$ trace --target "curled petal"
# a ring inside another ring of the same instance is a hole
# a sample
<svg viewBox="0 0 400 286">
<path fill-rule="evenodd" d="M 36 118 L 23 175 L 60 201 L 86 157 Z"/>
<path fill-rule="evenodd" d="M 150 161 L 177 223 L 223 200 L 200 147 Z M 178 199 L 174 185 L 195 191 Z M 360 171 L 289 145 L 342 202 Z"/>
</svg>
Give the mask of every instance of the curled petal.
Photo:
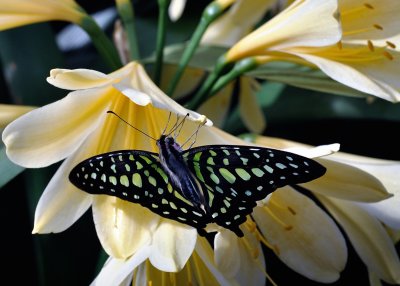
<svg viewBox="0 0 400 286">
<path fill-rule="evenodd" d="M 197 234 L 197 230 L 192 227 L 170 220 L 162 219 L 154 234 L 154 239 L 152 243 L 152 250 L 149 259 L 154 266 L 160 270 L 170 272 L 180 271 L 185 265 L 191 254 L 192 254 L 196 244 Z"/>
<path fill-rule="evenodd" d="M 256 207 L 253 214 L 256 222 L 266 239 L 274 248 L 275 252 L 282 261 L 290 267 L 304 276 L 316 281 L 325 283 L 329 283 L 337 280 L 341 271 L 344 269 L 347 258 L 347 248 L 343 237 L 339 229 L 331 218 L 327 215 L 311 200 L 288 187 L 278 189 L 278 190 L 271 194 L 269 199 L 263 207 Z"/>
<path fill-rule="evenodd" d="M 92 70 L 86 69 L 77 69 L 73 70 L 59 69 L 54 69 L 50 71 L 50 75 L 47 79 L 48 83 L 60 88 L 70 90 L 91 89 L 89 88 L 101 87 L 113 83 L 114 79 L 100 72 Z"/>
<path fill-rule="evenodd" d="M 353 203 L 336 199 L 319 196 L 320 201 L 326 206 L 331 213 L 344 229 L 357 252 L 369 269 L 381 279 L 392 284 L 400 283 L 400 262 L 392 241 L 379 221 Z"/>
</svg>

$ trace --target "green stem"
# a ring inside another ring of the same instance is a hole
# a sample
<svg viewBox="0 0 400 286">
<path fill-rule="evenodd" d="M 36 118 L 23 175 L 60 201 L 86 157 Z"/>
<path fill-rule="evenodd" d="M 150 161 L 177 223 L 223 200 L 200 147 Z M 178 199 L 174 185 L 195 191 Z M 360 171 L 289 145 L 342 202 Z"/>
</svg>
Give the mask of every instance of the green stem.
<svg viewBox="0 0 400 286">
<path fill-rule="evenodd" d="M 228 84 L 232 81 L 246 72 L 255 69 L 258 65 L 254 58 L 246 58 L 236 63 L 234 67 L 227 73 L 219 78 L 212 87 L 208 93 L 206 98 L 204 99 L 207 99 L 213 96 L 226 86 Z"/>
<path fill-rule="evenodd" d="M 218 59 L 216 65 L 200 88 L 193 97 L 186 107 L 190 109 L 195 110 L 204 102 L 207 97 L 208 99 L 208 93 L 211 89 L 222 73 L 230 64 L 230 63 L 226 61 L 226 59 L 225 54 Z"/>
<path fill-rule="evenodd" d="M 130 59 L 131 60 L 136 60 L 140 58 L 139 48 L 138 46 L 137 35 L 135 25 L 135 19 L 133 6 L 130 0 L 125 1 L 127 2 L 121 3 L 117 0 L 117 9 L 120 16 L 122 20 L 127 36 L 129 45 Z"/>
<path fill-rule="evenodd" d="M 154 70 L 154 81 L 156 85 L 160 85 L 161 77 L 163 60 L 163 56 L 165 43 L 166 34 L 167 18 L 167 9 L 171 0 L 158 0 L 159 9 L 158 28 L 157 32 L 156 51 L 156 58 Z"/>
<path fill-rule="evenodd" d="M 122 65 L 121 61 L 120 61 L 118 53 L 115 47 L 110 40 L 101 29 L 93 19 L 89 16 L 84 17 L 80 25 L 89 35 L 94 45 L 108 66 L 113 70 L 119 69 Z"/>
<path fill-rule="evenodd" d="M 178 65 L 178 69 L 167 89 L 167 94 L 172 96 L 176 88 L 178 83 L 184 72 L 191 58 L 198 46 L 203 35 L 210 24 L 221 15 L 223 14 L 227 7 L 225 6 L 221 6 L 216 2 L 211 2 L 205 9 L 198 25 L 190 40 L 188 45 L 185 49 L 180 61 Z"/>
</svg>

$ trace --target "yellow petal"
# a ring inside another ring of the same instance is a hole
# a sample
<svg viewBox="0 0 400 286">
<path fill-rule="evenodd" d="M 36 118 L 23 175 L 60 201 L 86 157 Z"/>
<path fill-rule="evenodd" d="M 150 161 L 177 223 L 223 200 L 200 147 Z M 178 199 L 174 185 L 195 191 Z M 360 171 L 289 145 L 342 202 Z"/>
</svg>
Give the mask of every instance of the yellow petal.
<svg viewBox="0 0 400 286">
<path fill-rule="evenodd" d="M 334 282 L 339 278 L 340 272 L 344 269 L 347 258 L 347 251 L 345 241 L 339 229 L 331 218 L 326 214 L 311 200 L 290 188 L 286 187 L 278 190 L 272 193 L 265 206 L 255 208 L 253 215 L 256 223 L 270 244 L 274 246 L 275 252 L 280 259 L 292 269 L 313 280 L 324 283 Z"/>
<path fill-rule="evenodd" d="M 105 90 L 84 90 L 71 93 L 63 99 L 37 109 L 25 114 L 7 126 L 2 134 L 2 138 L 7 148 L 7 156 L 15 163 L 28 168 L 35 168 L 47 166 L 63 159 L 79 148 L 79 147 L 86 138 L 98 125 L 103 118 L 109 102 L 109 93 Z"/>
<path fill-rule="evenodd" d="M 399 71 L 399 66 L 397 61 L 400 59 L 400 53 L 396 51 L 385 51 L 381 50 L 373 52 L 368 50 L 367 46 L 355 46 L 347 45 L 341 50 L 336 47 L 324 50 L 321 50 L 317 53 L 311 54 L 311 50 L 308 51 L 304 50 L 290 51 L 291 54 L 296 55 L 315 65 L 331 78 L 343 84 L 366 93 L 382 98 L 389 101 L 396 102 L 400 101 L 400 84 L 397 79 L 397 75 Z M 362 50 L 362 55 L 358 52 Z"/>
<path fill-rule="evenodd" d="M 97 234 L 103 247 L 108 254 L 116 258 L 126 259 L 132 255 L 145 245 L 150 244 L 152 233 L 156 228 L 160 218 L 155 214 L 140 205 L 125 201 L 115 197 L 98 195 L 93 197 L 93 218 L 95 223 Z"/>
<path fill-rule="evenodd" d="M 293 4 L 259 28 L 244 38 L 232 47 L 227 53 L 226 58 L 229 61 L 235 61 L 247 57 L 267 54 L 269 50 L 282 50 L 293 47 L 305 46 L 314 47 L 325 46 L 333 44 L 340 40 L 341 32 L 339 23 L 336 18 L 337 6 L 337 1 L 329 0 L 324 1 L 316 0 L 300 0 L 293 3 Z"/>
<path fill-rule="evenodd" d="M 0 30 L 3 30 L 28 24 L 52 20 L 60 20 L 69 21 L 75 23 L 79 23 L 86 15 L 83 11 L 77 4 L 75 1 L 38 0 L 20 0 L 14 1 L 0 0 Z"/>
<path fill-rule="evenodd" d="M 212 22 L 201 39 L 201 43 L 208 45 L 232 46 L 240 39 L 246 35 L 262 18 L 270 7 L 278 1 L 275 0 L 241 0 L 234 3 L 231 8 L 216 20 Z"/>
<path fill-rule="evenodd" d="M 9 104 L 0 104 L 0 129 L 4 128 L 5 127 L 11 122 L 16 119 L 20 116 L 36 108 L 32 106 L 7 105 Z"/>
<path fill-rule="evenodd" d="M 144 246 L 128 259 L 118 259 L 110 257 L 106 262 L 99 273 L 96 278 L 91 285 L 101 286 L 122 285 L 127 285 L 123 283 L 125 279 L 130 277 L 135 268 L 145 261 L 148 256 L 150 252 L 150 246 Z"/>
<path fill-rule="evenodd" d="M 376 202 L 391 197 L 392 195 L 388 193 L 383 185 L 377 178 L 370 174 L 355 167 L 327 159 L 320 158 L 316 160 L 327 168 L 327 172 L 321 177 L 315 180 L 302 184 L 302 186 L 316 193 L 343 199 L 366 202 Z"/>
<path fill-rule="evenodd" d="M 352 243 L 358 254 L 369 269 L 381 279 L 392 284 L 400 283 L 400 262 L 392 241 L 379 221 L 352 203 L 336 199 L 319 196 L 320 201 L 327 207 L 329 211 L 341 225 Z"/>
<path fill-rule="evenodd" d="M 389 38 L 399 34 L 398 28 L 400 23 L 399 21 L 400 5 L 399 1 L 385 0 L 370 0 L 366 1 L 360 0 L 339 0 L 339 7 L 341 14 L 341 20 L 343 31 L 344 41 L 355 40 L 377 40 Z M 382 27 L 382 29 L 377 28 L 375 25 Z"/>
<path fill-rule="evenodd" d="M 157 228 L 154 234 L 154 238 L 152 242 L 152 250 L 149 258 L 152 264 L 153 265 L 160 270 L 170 272 L 174 272 L 182 270 L 182 269 L 193 252 L 196 244 L 197 234 L 197 230 L 194 228 L 171 220 L 163 219 Z"/>
<path fill-rule="evenodd" d="M 33 233 L 43 233 L 60 232 L 65 230 L 68 228 L 85 213 L 92 203 L 92 197 L 86 193 L 76 189 L 68 180 L 68 176 L 70 171 L 79 161 L 80 156 L 68 158 L 59 168 L 52 178 L 41 196 L 35 211 L 35 216 Z M 85 153 L 84 148 L 80 153 Z"/>
<path fill-rule="evenodd" d="M 70 90 L 88 89 L 90 88 L 101 87 L 113 83 L 115 80 L 107 75 L 97 71 L 85 69 L 65 70 L 67 69 L 54 69 L 50 71 L 50 75 L 47 79 L 48 82 L 53 85 L 60 88 Z"/>
</svg>

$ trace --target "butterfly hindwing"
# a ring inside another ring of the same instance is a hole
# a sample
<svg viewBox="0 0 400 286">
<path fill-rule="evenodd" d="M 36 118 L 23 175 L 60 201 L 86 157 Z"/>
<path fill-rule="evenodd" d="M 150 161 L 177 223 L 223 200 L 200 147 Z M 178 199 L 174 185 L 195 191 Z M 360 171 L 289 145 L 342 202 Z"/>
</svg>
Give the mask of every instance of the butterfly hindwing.
<svg viewBox="0 0 400 286">
<path fill-rule="evenodd" d="M 122 150 L 98 155 L 83 161 L 73 168 L 69 177 L 70 181 L 77 187 L 91 194 L 103 194 L 117 197 L 131 202 L 138 203 L 156 213 L 164 217 L 172 219 L 192 226 L 200 230 L 204 228 L 209 221 L 209 217 L 204 216 L 198 212 L 198 209 L 194 208 L 192 203 L 184 198 L 171 183 L 158 160 L 158 154 L 143 151 L 127 150 Z"/>
<path fill-rule="evenodd" d="M 206 186 L 208 193 L 213 193 L 207 197 L 212 199 L 210 206 L 212 217 L 216 223 L 226 228 L 236 229 L 240 223 L 244 222 L 246 215 L 250 214 L 256 205 L 256 201 L 263 199 L 270 193 L 280 187 L 287 185 L 303 183 L 319 177 L 324 174 L 325 168 L 313 160 L 288 152 L 273 149 L 250 146 L 210 145 L 190 149 L 182 154 L 190 169 L 199 181 Z"/>
</svg>

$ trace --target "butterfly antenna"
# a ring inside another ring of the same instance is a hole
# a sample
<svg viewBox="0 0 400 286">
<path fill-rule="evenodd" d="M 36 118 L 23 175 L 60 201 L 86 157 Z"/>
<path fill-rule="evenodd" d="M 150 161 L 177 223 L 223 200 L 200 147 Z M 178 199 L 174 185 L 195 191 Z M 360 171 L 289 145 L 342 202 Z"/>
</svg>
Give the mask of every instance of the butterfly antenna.
<svg viewBox="0 0 400 286">
<path fill-rule="evenodd" d="M 167 122 L 163 131 L 162 130 L 162 135 L 164 135 L 164 133 L 165 133 L 170 121 L 171 115 L 173 113 L 169 112 L 169 116 L 168 117 Z"/>
<path fill-rule="evenodd" d="M 112 114 L 116 116 L 122 121 L 137 131 L 141 133 L 149 138 L 154 140 L 156 141 L 158 140 L 149 135 L 137 128 L 132 125 L 117 114 L 114 112 L 109 110 L 109 111 L 106 112 Z"/>
<path fill-rule="evenodd" d="M 196 142 L 197 138 L 200 128 L 204 126 L 206 122 L 201 122 L 203 123 L 200 123 L 196 131 L 182 144 L 181 145 L 182 149 L 186 143 L 187 144 L 193 136 L 195 137 L 188 149 L 191 149 L 195 142 Z"/>
</svg>

